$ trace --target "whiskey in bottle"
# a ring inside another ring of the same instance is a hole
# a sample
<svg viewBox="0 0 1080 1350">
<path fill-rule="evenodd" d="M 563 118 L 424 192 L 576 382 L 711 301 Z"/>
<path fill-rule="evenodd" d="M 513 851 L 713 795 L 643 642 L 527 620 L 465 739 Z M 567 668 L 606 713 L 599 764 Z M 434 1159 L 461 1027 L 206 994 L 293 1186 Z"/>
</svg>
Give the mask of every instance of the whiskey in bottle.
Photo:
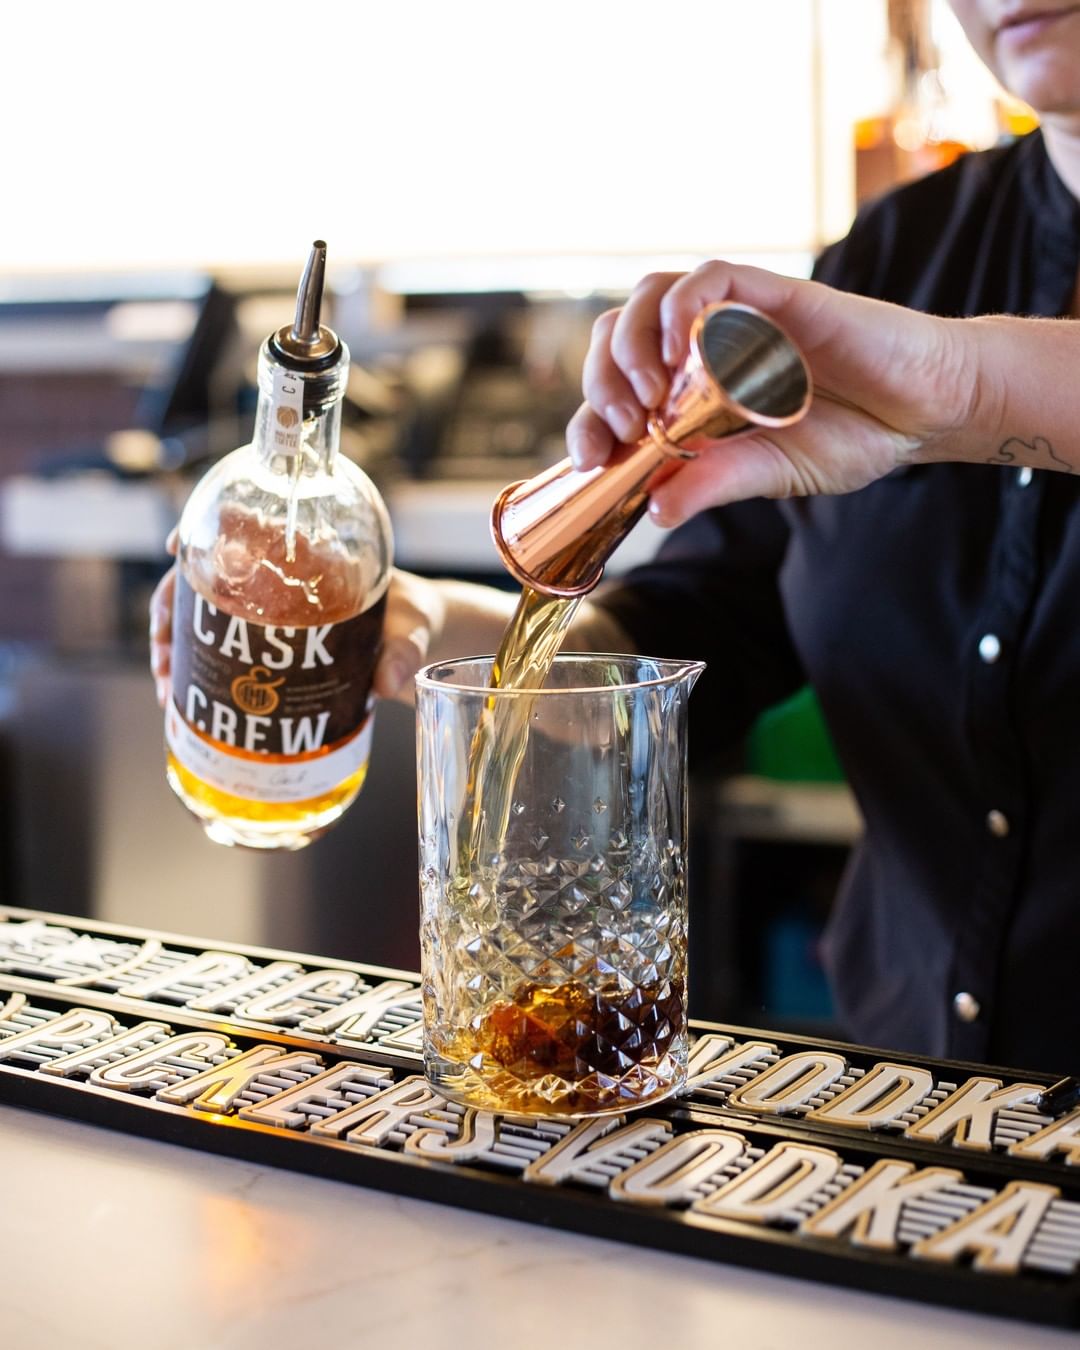
<svg viewBox="0 0 1080 1350">
<path fill-rule="evenodd" d="M 349 350 L 320 320 L 326 244 L 316 241 L 300 284 L 295 321 L 266 338 L 258 357 L 259 393 L 253 441 L 221 459 L 195 487 L 180 520 L 172 657 L 172 692 L 166 713 L 167 777 L 177 795 L 215 842 L 265 849 L 300 849 L 341 817 L 364 784 L 372 734 L 372 679 L 379 650 L 392 555 L 391 525 L 381 498 L 366 474 L 339 452 L 341 404 L 349 367 Z"/>
</svg>

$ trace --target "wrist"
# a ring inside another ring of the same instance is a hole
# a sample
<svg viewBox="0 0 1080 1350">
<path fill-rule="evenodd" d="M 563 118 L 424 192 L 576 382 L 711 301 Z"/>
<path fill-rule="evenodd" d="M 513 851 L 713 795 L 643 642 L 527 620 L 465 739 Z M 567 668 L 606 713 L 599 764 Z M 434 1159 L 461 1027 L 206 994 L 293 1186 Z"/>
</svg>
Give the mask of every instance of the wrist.
<svg viewBox="0 0 1080 1350">
<path fill-rule="evenodd" d="M 1077 437 L 1077 404 L 1075 372 L 1080 361 L 1080 325 L 1071 320 L 996 316 L 962 321 L 969 330 L 967 345 L 978 367 L 977 392 L 957 458 L 999 465 L 1076 473 L 1080 468 L 1080 448 Z"/>
<path fill-rule="evenodd" d="M 1005 360 L 1010 340 L 1003 328 L 1010 322 L 997 317 L 954 320 L 965 353 L 970 391 L 969 407 L 963 422 L 956 428 L 955 437 L 958 457 L 974 462 L 984 462 L 1003 438 L 1006 413 L 1008 374 Z"/>
<path fill-rule="evenodd" d="M 984 462 L 1000 439 L 1000 430 L 1003 423 L 1004 391 L 1001 364 L 1001 335 L 995 318 L 940 319 L 944 341 L 938 356 L 941 362 L 936 382 L 940 403 L 924 440 L 914 457 L 917 462 Z"/>
</svg>

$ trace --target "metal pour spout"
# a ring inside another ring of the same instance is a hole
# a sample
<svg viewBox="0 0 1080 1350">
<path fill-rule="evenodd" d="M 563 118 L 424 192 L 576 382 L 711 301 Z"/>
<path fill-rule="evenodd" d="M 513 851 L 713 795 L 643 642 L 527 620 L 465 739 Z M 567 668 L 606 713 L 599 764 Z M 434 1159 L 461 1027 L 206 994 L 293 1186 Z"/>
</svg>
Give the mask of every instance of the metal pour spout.
<svg viewBox="0 0 1080 1350">
<path fill-rule="evenodd" d="M 700 312 L 691 329 L 689 354 L 675 375 L 663 407 L 649 418 L 647 435 L 634 445 L 619 446 L 605 466 L 579 473 L 568 458 L 532 479 L 507 486 L 494 503 L 491 522 L 493 539 L 507 569 L 522 584 L 549 596 L 572 597 L 588 593 L 600 581 L 606 560 L 643 513 L 650 493 L 687 461 L 724 440 L 760 427 L 779 428 L 799 422 L 811 406 L 812 380 L 803 355 L 778 325 L 752 307 L 723 301 Z"/>
<path fill-rule="evenodd" d="M 273 355 L 290 365 L 315 369 L 327 366 L 337 360 L 341 350 L 341 344 L 335 333 L 320 323 L 320 319 L 324 290 L 327 246 L 324 240 L 316 240 L 313 244 L 298 288 L 295 317 L 291 326 L 283 326 L 272 338 Z"/>
<path fill-rule="evenodd" d="M 304 272 L 299 283 L 295 319 L 289 337 L 299 344 L 310 345 L 319 338 L 320 317 L 325 276 L 326 250 L 325 241 L 317 240 L 313 244 Z"/>
</svg>

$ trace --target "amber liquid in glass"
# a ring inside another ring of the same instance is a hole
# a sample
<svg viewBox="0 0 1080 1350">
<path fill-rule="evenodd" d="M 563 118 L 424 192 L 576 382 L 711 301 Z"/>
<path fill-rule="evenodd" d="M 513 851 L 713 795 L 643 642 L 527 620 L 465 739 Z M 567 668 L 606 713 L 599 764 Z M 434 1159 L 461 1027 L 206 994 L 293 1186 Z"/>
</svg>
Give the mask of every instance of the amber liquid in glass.
<svg viewBox="0 0 1080 1350">
<path fill-rule="evenodd" d="M 542 1112 L 556 1109 L 569 1114 L 603 1112 L 640 1104 L 643 1098 L 664 1096 L 663 1090 L 648 1092 L 650 1064 L 662 1062 L 685 1019 L 683 981 L 674 978 L 648 987 L 621 988 L 615 979 L 598 987 L 574 980 L 553 987 L 527 982 L 517 987 L 512 998 L 488 1006 L 469 1029 L 450 1039 L 443 1053 L 480 1068 L 484 1088 L 469 1091 L 472 1103 L 494 1109 Z"/>
</svg>

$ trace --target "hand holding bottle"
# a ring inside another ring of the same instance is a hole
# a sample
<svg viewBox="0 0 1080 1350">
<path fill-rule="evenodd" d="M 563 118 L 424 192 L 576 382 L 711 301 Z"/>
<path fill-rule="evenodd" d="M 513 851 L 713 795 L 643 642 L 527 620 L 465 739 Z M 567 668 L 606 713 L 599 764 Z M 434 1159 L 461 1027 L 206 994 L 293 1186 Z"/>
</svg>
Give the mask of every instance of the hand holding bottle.
<svg viewBox="0 0 1080 1350">
<path fill-rule="evenodd" d="M 426 661 L 433 636 L 443 630 L 448 600 L 444 585 L 394 569 L 388 591 L 381 648 L 373 680 L 373 692 L 382 699 L 411 693 L 413 674 Z M 151 671 L 154 676 L 158 703 L 164 708 L 169 697 L 171 685 L 172 617 L 175 599 L 176 569 L 174 564 L 161 578 L 152 595 L 149 612 L 149 646 Z M 177 533 L 174 528 L 166 543 L 166 550 L 175 557 L 177 549 Z M 491 611 L 492 628 L 498 622 L 505 622 L 492 606 L 486 606 Z M 486 592 L 486 588 L 470 587 L 477 592 Z"/>
<path fill-rule="evenodd" d="M 387 593 L 382 643 L 372 687 L 378 697 L 412 702 L 414 674 L 425 662 L 495 649 L 515 608 L 516 596 L 510 592 L 458 580 L 425 578 L 394 568 Z M 155 679 L 159 704 L 164 708 L 170 692 L 172 620 L 176 570 L 172 566 L 158 583 L 150 603 L 150 666 Z M 569 638 L 574 648 L 581 651 L 628 650 L 629 644 L 609 616 L 586 603 L 579 610 Z M 176 531 L 167 540 L 167 551 L 176 554 Z"/>
<path fill-rule="evenodd" d="M 372 732 L 372 691 L 390 575 L 392 545 L 389 518 L 374 486 L 360 468 L 338 454 L 341 407 L 349 365 L 348 348 L 320 319 L 326 246 L 316 240 L 299 287 L 295 319 L 269 335 L 258 353 L 258 396 L 253 440 L 219 460 L 192 489 L 178 525 L 168 675 L 172 685 L 165 708 L 168 782 L 214 841 L 253 848 L 292 849 L 304 846 L 338 819 L 365 782 Z M 165 663 L 154 659 L 161 693 Z M 152 611 L 160 631 L 163 604 Z"/>
</svg>

